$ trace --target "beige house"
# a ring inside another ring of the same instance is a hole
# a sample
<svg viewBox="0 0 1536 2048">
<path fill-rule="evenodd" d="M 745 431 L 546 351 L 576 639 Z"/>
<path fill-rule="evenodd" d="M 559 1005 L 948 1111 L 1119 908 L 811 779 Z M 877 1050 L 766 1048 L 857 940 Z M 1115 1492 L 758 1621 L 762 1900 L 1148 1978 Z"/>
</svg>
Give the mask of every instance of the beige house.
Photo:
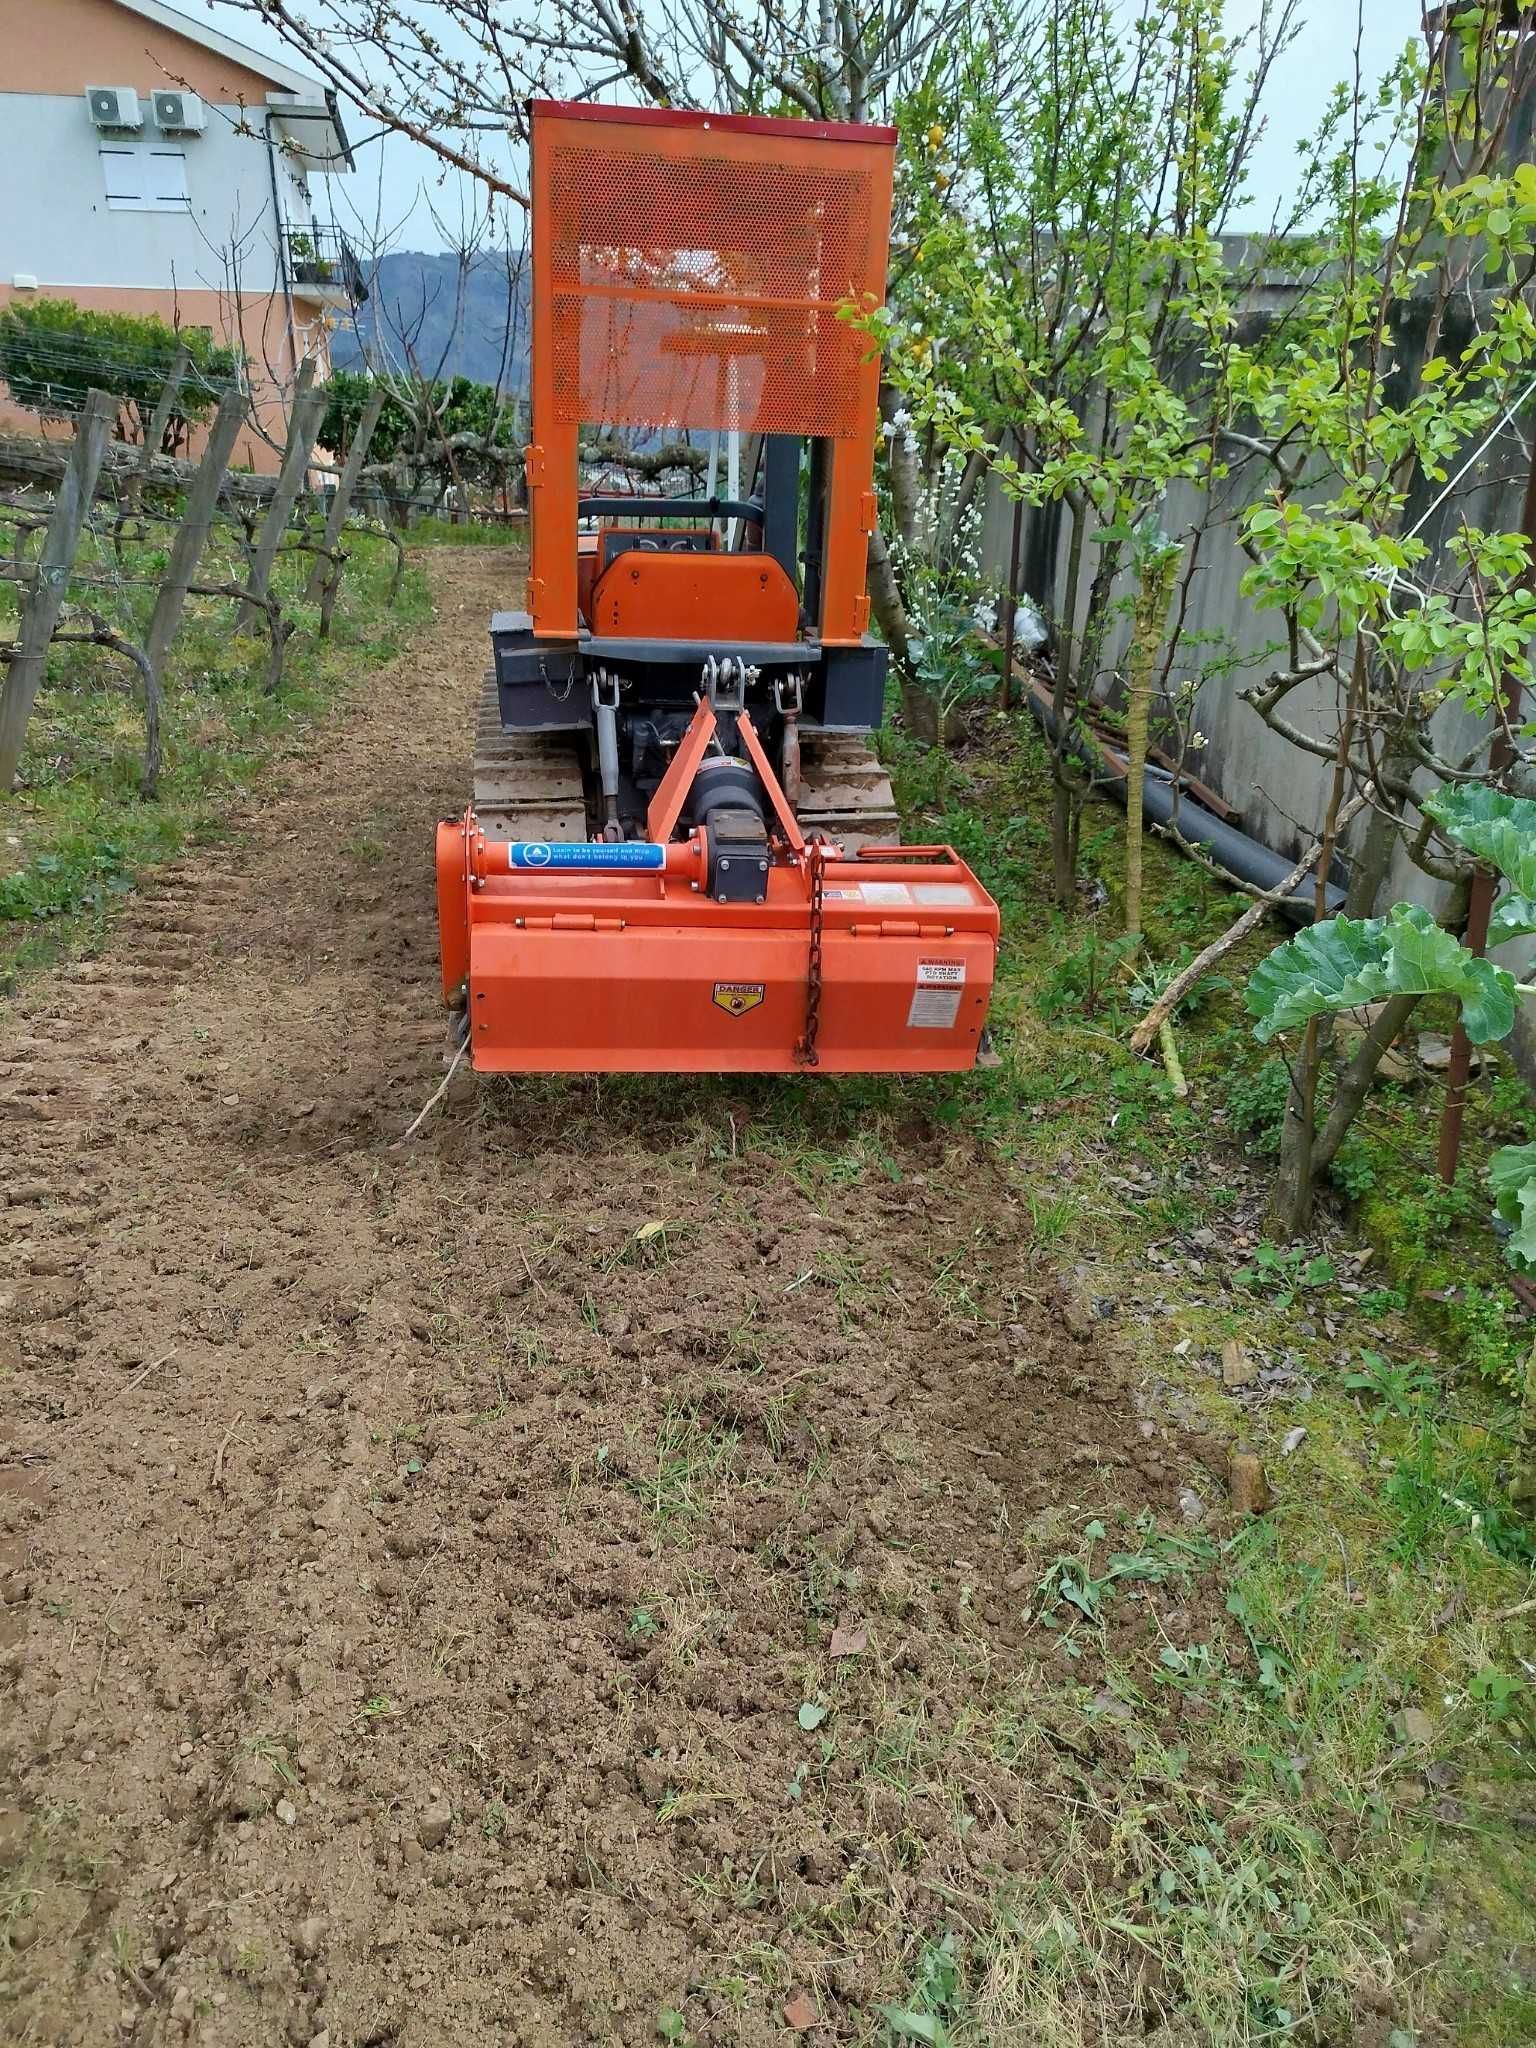
<svg viewBox="0 0 1536 2048">
<path fill-rule="evenodd" d="M 0 113 L 7 173 L 0 181 L 0 304 L 34 295 L 67 298 L 87 308 L 157 314 L 176 326 L 206 329 L 243 352 L 259 425 L 243 437 L 235 459 L 263 471 L 277 467 L 286 390 L 307 353 L 328 364 L 330 327 L 363 291 L 355 259 L 337 228 L 316 217 L 310 187 L 354 168 L 334 93 L 158 0 L 0 0 Z M 0 426 L 38 428 L 34 415 L 18 413 L 0 385 Z"/>
</svg>

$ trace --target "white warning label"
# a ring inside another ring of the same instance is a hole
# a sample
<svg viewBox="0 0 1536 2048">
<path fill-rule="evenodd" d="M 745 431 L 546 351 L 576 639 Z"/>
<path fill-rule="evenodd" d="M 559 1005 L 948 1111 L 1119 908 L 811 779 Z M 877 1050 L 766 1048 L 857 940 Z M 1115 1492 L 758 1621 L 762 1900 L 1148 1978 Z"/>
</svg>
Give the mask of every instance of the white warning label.
<svg viewBox="0 0 1536 2048">
<path fill-rule="evenodd" d="M 871 905 L 909 905 L 912 901 L 912 894 L 907 884 L 896 882 L 875 882 L 867 881 L 862 884 L 864 900 Z"/>
<path fill-rule="evenodd" d="M 907 1020 L 908 1029 L 951 1029 L 955 1026 L 966 977 L 966 969 L 964 960 L 942 960 L 928 959 L 917 962 L 916 980 Z"/>
<path fill-rule="evenodd" d="M 920 884 L 915 886 L 914 893 L 917 902 L 921 905 L 955 907 L 968 906 L 975 900 L 972 891 L 963 884 Z"/>
</svg>

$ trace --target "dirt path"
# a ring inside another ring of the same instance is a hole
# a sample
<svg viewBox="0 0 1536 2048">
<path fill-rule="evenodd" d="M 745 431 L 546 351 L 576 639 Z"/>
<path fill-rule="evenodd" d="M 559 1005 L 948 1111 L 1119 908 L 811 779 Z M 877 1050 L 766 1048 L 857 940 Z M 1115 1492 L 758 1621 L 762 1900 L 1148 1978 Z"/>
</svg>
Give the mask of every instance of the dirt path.
<svg viewBox="0 0 1536 2048">
<path fill-rule="evenodd" d="M 411 655 L 374 676 L 234 846 L 188 858 L 129 903 L 104 957 L 34 986 L 0 1024 L 0 1543 L 6 2041 L 648 2045 L 671 2009 L 694 2042 L 785 2042 L 787 2000 L 813 2043 L 881 2038 L 874 2002 L 901 1995 L 919 1946 L 1017 1876 L 1061 1861 L 1078 1757 L 1039 1736 L 1048 1640 L 1027 1615 L 1052 1532 L 1097 1511 L 1171 1505 L 1180 1477 L 1087 1332 L 1069 1336 L 1019 1210 L 959 1125 L 929 1123 L 938 1095 L 780 1084 L 473 1085 L 403 1150 L 393 1143 L 440 1076 L 430 824 L 461 802 L 486 615 L 508 597 L 504 552 L 433 554 L 440 622 Z"/>
</svg>

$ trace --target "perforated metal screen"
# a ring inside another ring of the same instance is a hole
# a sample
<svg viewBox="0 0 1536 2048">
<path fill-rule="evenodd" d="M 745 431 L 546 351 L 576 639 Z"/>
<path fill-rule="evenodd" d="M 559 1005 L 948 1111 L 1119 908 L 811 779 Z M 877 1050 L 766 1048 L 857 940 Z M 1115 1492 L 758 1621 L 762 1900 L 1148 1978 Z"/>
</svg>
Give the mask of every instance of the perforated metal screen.
<svg viewBox="0 0 1536 2048">
<path fill-rule="evenodd" d="M 852 439 L 873 431 L 869 337 L 837 316 L 841 306 L 883 297 L 892 151 L 884 142 L 819 140 L 806 124 L 639 125 L 547 117 L 535 121 L 535 145 L 545 151 L 539 182 L 551 309 L 550 366 L 556 415 L 563 422 L 731 429 Z"/>
</svg>

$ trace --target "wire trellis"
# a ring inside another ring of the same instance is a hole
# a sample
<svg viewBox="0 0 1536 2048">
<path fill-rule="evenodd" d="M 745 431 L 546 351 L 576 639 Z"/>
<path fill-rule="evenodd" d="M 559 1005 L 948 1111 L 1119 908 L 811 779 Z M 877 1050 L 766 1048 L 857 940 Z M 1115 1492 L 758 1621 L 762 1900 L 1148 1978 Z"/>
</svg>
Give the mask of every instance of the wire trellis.
<svg viewBox="0 0 1536 2048">
<path fill-rule="evenodd" d="M 271 695 L 282 685 L 285 652 L 300 623 L 295 606 L 318 600 L 317 638 L 328 637 L 346 562 L 358 538 L 384 541 L 396 557 L 386 602 L 395 605 L 405 568 L 404 544 L 389 526 L 337 506 L 337 494 L 304 490 L 275 504 L 272 478 L 258 497 L 241 488 L 249 479 L 205 454 L 197 464 L 180 463 L 169 478 L 105 439 L 114 398 L 98 390 L 77 412 L 75 444 L 57 443 L 62 475 L 54 489 L 28 480 L 0 502 L 0 529 L 9 528 L 9 547 L 0 542 L 0 581 L 18 590 L 19 622 L 16 639 L 0 646 L 0 786 L 9 788 L 21 747 L 16 706 L 7 704 L 19 666 L 29 658 L 36 673 L 18 717 L 23 731 L 41 675 L 36 644 L 90 644 L 126 663 L 144 712 L 145 744 L 140 786 L 145 797 L 157 794 L 162 766 L 161 699 L 165 661 L 189 598 L 226 600 L 239 605 L 238 619 L 256 622 L 269 647 L 262 688 Z M 287 454 L 302 483 L 313 474 L 313 440 L 321 418 L 314 404 L 291 410 Z M 247 414 L 247 400 L 226 384 L 216 387 L 228 449 Z M 281 568 L 296 555 L 311 565 L 298 591 Z M 269 578 L 259 548 L 279 572 Z M 81 444 L 95 434 L 90 454 Z"/>
</svg>

